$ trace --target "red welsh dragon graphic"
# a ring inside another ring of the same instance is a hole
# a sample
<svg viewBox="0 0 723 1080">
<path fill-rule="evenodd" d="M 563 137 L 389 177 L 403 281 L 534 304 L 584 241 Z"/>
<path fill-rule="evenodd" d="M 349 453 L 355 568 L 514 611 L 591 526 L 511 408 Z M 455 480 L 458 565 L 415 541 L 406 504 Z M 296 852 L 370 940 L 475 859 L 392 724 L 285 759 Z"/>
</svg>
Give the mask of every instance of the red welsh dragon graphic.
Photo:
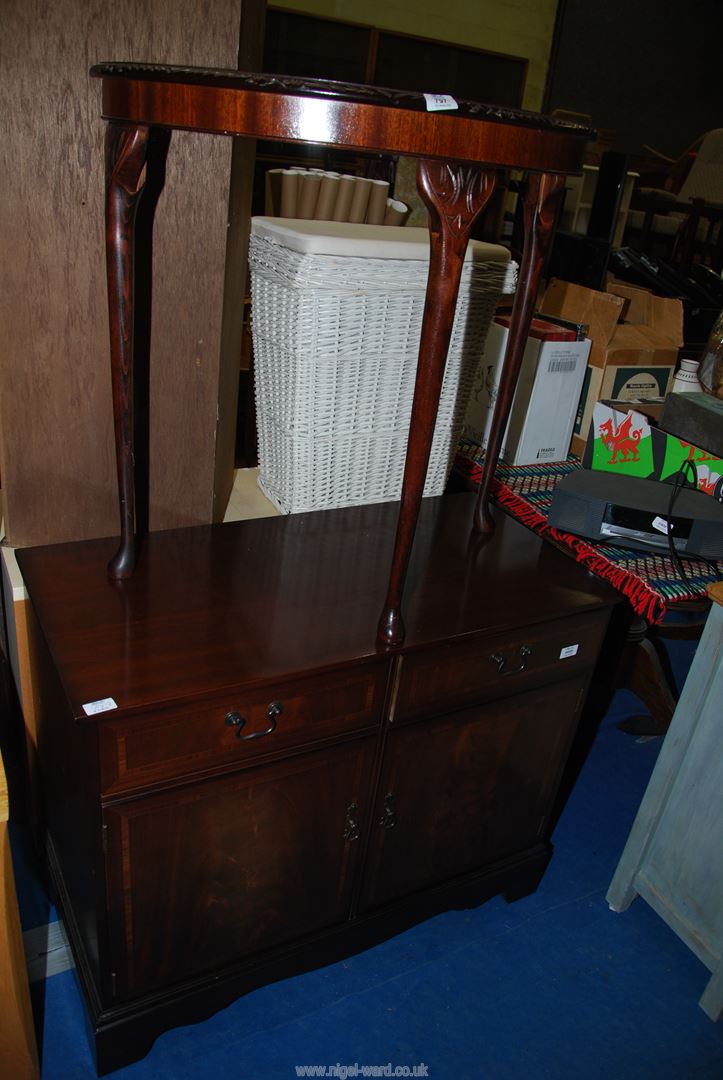
<svg viewBox="0 0 723 1080">
<path fill-rule="evenodd" d="M 629 413 L 618 427 L 614 428 L 612 419 L 607 420 L 599 426 L 599 433 L 605 446 L 612 454 L 609 464 L 615 464 L 619 455 L 623 454 L 623 462 L 631 459 L 637 462 L 639 454 L 638 447 L 641 437 L 641 429 L 632 429 L 633 418 Z"/>
</svg>

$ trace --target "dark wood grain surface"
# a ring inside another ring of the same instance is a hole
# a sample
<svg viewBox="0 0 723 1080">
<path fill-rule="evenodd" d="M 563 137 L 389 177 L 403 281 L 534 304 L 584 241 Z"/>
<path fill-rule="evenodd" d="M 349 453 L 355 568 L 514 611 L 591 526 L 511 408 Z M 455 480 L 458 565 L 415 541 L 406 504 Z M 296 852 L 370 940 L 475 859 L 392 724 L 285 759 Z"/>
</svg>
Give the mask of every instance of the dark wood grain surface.
<svg viewBox="0 0 723 1080">
<path fill-rule="evenodd" d="M 388 665 L 383 657 L 369 663 L 326 674 L 291 680 L 274 680 L 273 685 L 249 689 L 231 687 L 208 696 L 205 700 L 135 712 L 130 716 L 114 713 L 106 717 L 98 732 L 102 795 L 113 798 L 126 792 L 137 793 L 180 778 L 245 768 L 267 759 L 360 732 L 374 733 L 380 726 L 388 679 Z M 269 732 L 269 708 L 274 704 L 279 709 L 275 727 Z M 225 720 L 230 713 L 244 722 L 236 729 Z"/>
<path fill-rule="evenodd" d="M 197 785 L 114 806 L 106 814 L 110 837 L 113 906 L 111 913 L 120 997 L 168 986 L 174 982 L 344 921 L 349 915 L 353 874 L 360 852 L 359 840 L 345 838 L 344 828 L 348 805 L 365 802 L 375 742 L 368 739 L 225 777 L 212 784 Z"/>
<path fill-rule="evenodd" d="M 392 503 L 155 533 L 146 538 L 135 575 L 121 583 L 110 582 L 104 568 L 117 543 L 112 539 L 48 546 L 18 552 L 18 561 L 76 716 L 83 717 L 82 704 L 110 696 L 124 709 L 202 694 L 231 685 L 246 685 L 366 659 L 384 652 L 375 642 L 376 625 L 385 592 L 399 505 Z M 501 513 L 497 533 L 489 540 L 472 534 L 473 494 L 423 499 L 403 607 L 409 649 L 453 637 L 540 622 L 612 602 L 616 594 L 538 537 Z"/>
<path fill-rule="evenodd" d="M 445 714 L 429 722 L 401 727 L 390 733 L 374 819 L 383 820 L 385 798 L 395 814 L 393 824 L 373 830 L 361 909 L 385 903 L 423 887 L 471 872 L 474 868 L 532 847 L 541 835 L 561 760 L 575 726 L 585 680 L 578 676 L 549 687 L 517 694 L 491 709 L 488 704 Z"/>
<path fill-rule="evenodd" d="M 181 83 L 191 86 L 203 86 L 255 92 L 264 91 L 285 96 L 296 94 L 317 99 L 336 100 L 426 112 L 427 104 L 423 92 L 397 89 L 319 78 L 191 66 L 135 63 L 114 61 L 96 64 L 91 70 L 91 76 L 100 78 L 115 77 L 131 78 L 139 81 Z M 514 107 L 457 99 L 457 109 L 462 116 L 580 134 L 585 138 L 593 138 L 594 132 L 567 119 L 545 115 Z"/>
<path fill-rule="evenodd" d="M 103 80 L 103 115 L 108 120 L 282 140 L 319 143 L 378 152 L 390 152 L 565 173 L 580 171 L 585 144 L 593 134 L 588 129 L 520 110 L 471 102 L 459 102 L 457 110 L 427 113 L 424 94 L 273 75 L 121 63 L 106 63 L 94 66 L 90 74 Z"/>
<path fill-rule="evenodd" d="M 448 643 L 419 649 L 405 656 L 394 710 L 393 723 L 416 722 L 438 714 L 465 708 L 483 699 L 489 701 L 564 677 L 570 677 L 589 670 L 598 654 L 605 628 L 605 620 L 591 619 L 588 613 L 561 616 L 553 621 L 520 627 L 515 631 L 505 631 L 502 644 L 499 630 L 466 636 Z"/>
</svg>

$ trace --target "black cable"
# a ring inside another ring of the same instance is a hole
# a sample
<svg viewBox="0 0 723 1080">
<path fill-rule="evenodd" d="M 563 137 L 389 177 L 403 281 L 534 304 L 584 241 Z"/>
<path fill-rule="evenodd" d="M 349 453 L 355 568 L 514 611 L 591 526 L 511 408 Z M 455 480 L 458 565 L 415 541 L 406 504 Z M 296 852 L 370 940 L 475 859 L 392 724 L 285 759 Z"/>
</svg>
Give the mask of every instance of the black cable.
<svg viewBox="0 0 723 1080">
<path fill-rule="evenodd" d="M 673 534 L 673 510 L 680 492 L 686 484 L 686 470 L 692 474 L 691 486 L 696 490 L 698 486 L 698 472 L 695 463 L 690 460 L 686 460 L 681 463 L 680 471 L 676 474 L 675 480 L 671 487 L 671 493 L 667 513 L 666 526 L 668 545 L 672 561 L 677 568 L 680 577 L 687 583 L 689 579 L 680 556 L 675 546 Z"/>
<path fill-rule="evenodd" d="M 681 463 L 680 469 L 671 487 L 671 494 L 668 506 L 666 524 L 668 545 L 672 562 L 677 567 L 679 575 L 686 584 L 689 580 L 680 555 L 675 547 L 672 524 L 673 509 L 680 492 L 686 485 L 686 473 L 691 473 L 689 482 L 693 489 L 698 490 L 698 472 L 695 462 L 691 460 L 686 460 Z M 723 580 L 719 568 L 718 561 L 699 555 L 691 556 L 704 563 L 710 568 L 717 581 Z M 717 501 L 723 503 L 723 490 L 717 497 Z"/>
</svg>

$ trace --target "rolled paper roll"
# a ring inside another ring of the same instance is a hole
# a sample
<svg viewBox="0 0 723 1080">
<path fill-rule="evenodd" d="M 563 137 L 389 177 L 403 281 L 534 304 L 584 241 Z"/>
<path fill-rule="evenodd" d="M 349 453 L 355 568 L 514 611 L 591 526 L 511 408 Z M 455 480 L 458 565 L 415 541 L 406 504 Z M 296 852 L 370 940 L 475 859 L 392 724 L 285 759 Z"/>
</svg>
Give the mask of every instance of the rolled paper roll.
<svg viewBox="0 0 723 1080">
<path fill-rule="evenodd" d="M 366 216 L 366 223 L 374 225 L 383 225 L 384 223 L 387 206 L 387 199 L 389 188 L 389 182 L 381 180 L 371 180 L 372 184 Z"/>
<path fill-rule="evenodd" d="M 384 220 L 384 225 L 389 226 L 404 225 L 409 215 L 409 208 L 404 202 L 395 199 L 389 198 L 387 204 Z"/>
<path fill-rule="evenodd" d="M 371 180 L 357 176 L 355 179 L 351 205 L 349 215 L 349 222 L 358 224 L 364 223 L 366 219 L 366 214 L 371 192 L 373 185 Z"/>
<path fill-rule="evenodd" d="M 339 185 L 339 173 L 327 172 L 322 175 L 314 216 L 315 220 L 330 221 L 332 217 L 337 197 L 337 193 Z"/>
<path fill-rule="evenodd" d="M 299 176 L 300 183 L 297 204 L 297 217 L 301 219 L 314 219 L 315 211 L 322 177 L 319 173 L 307 171 Z"/>
<path fill-rule="evenodd" d="M 297 170 L 285 169 L 281 171 L 281 183 L 280 216 L 284 218 L 293 218 L 297 217 L 297 209 L 299 178 L 300 174 Z"/>
<path fill-rule="evenodd" d="M 264 212 L 266 216 L 281 216 L 281 198 L 282 174 L 284 170 L 280 168 L 266 170 L 265 183 L 265 205 Z"/>
<path fill-rule="evenodd" d="M 339 179 L 336 200 L 331 220 L 338 222 L 348 222 L 352 200 L 356 184 L 356 178 L 348 174 L 342 174 Z"/>
</svg>

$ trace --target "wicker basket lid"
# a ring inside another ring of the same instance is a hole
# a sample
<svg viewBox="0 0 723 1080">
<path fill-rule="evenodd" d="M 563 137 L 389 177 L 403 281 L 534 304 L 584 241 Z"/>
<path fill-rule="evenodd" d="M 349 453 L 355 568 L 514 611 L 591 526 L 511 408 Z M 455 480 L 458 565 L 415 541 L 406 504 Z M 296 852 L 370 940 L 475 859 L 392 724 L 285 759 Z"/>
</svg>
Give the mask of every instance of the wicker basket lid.
<svg viewBox="0 0 723 1080">
<path fill-rule="evenodd" d="M 255 216 L 251 223 L 252 235 L 280 244 L 301 254 L 327 255 L 429 261 L 429 234 L 427 228 L 406 226 L 379 226 L 339 222 Z M 509 263 L 510 252 L 504 247 L 473 240 L 468 243 L 466 261 Z"/>
</svg>

